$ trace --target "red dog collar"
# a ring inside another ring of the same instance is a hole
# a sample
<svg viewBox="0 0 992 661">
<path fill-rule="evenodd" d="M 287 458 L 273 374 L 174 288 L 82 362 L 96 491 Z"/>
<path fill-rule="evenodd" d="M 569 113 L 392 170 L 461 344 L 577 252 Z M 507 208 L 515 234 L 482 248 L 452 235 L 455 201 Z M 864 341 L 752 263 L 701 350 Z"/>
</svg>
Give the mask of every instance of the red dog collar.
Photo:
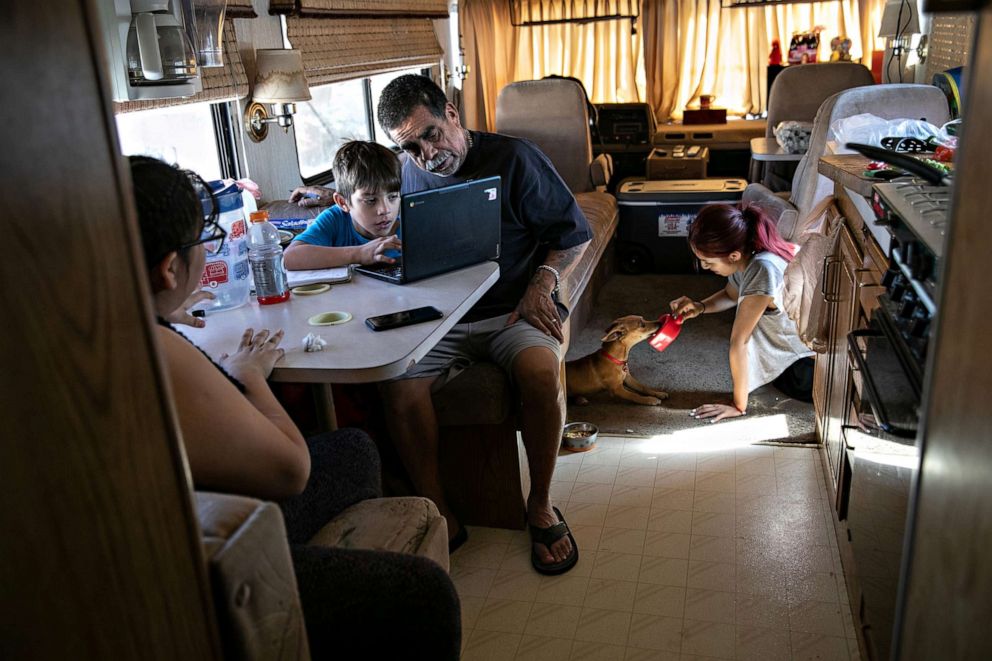
<svg viewBox="0 0 992 661">
<path fill-rule="evenodd" d="M 600 355 L 604 357 L 611 362 L 622 367 L 625 370 L 627 370 L 627 362 L 629 361 L 619 359 L 609 354 L 605 349 L 601 349 L 599 352 Z"/>
</svg>

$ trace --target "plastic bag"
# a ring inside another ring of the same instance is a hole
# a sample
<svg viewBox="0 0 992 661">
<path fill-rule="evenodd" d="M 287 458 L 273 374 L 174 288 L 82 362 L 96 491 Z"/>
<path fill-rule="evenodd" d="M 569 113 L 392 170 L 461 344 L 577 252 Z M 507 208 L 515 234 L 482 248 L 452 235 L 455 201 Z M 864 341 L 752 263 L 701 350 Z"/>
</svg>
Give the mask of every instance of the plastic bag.
<svg viewBox="0 0 992 661">
<path fill-rule="evenodd" d="M 948 131 L 948 126 L 938 127 L 925 121 L 910 119 L 897 119 L 887 120 L 871 114 L 865 113 L 837 120 L 831 124 L 827 139 L 835 143 L 835 153 L 851 153 L 844 145 L 851 142 L 883 147 L 882 141 L 886 138 L 915 138 L 923 142 L 932 141 L 938 144 L 951 144 L 955 141 Z"/>
<path fill-rule="evenodd" d="M 784 151 L 788 153 L 797 154 L 805 153 L 808 149 L 813 126 L 811 122 L 791 121 L 782 121 L 772 130 L 777 142 Z"/>
</svg>

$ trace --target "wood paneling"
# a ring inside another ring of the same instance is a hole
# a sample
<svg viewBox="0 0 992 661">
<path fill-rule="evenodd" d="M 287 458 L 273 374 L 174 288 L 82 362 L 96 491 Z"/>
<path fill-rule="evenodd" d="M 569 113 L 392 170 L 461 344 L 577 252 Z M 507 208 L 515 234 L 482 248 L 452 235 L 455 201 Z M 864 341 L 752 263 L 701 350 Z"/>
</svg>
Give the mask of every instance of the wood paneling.
<svg viewBox="0 0 992 661">
<path fill-rule="evenodd" d="M 107 84 L 102 84 L 94 0 L 60 0 L 7 3 L 0 29 L 5 112 L 0 153 L 4 254 L 0 262 L 0 308 L 4 312 L 0 347 L 0 464 L 2 468 L 0 522 L 0 659 L 210 659 L 219 657 L 196 522 L 193 516 L 187 473 L 161 365 L 156 357 L 144 267 L 141 260 L 129 180 L 118 151 Z"/>
<path fill-rule="evenodd" d="M 924 424 L 922 468 L 917 497 L 906 605 L 901 638 L 901 659 L 992 659 L 992 639 L 987 631 L 992 614 L 992 562 L 989 557 L 989 543 L 992 538 L 992 490 L 989 486 L 992 465 L 992 411 L 989 405 L 992 389 L 992 354 L 988 347 L 992 288 L 983 285 L 992 252 L 992 228 L 987 220 L 992 201 L 987 162 L 992 143 L 992 124 L 983 120 L 992 101 L 992 9 L 986 8 L 980 16 L 964 116 L 968 118 L 960 144 L 953 216 L 948 238 L 935 342 L 931 342 L 932 366 Z"/>
</svg>

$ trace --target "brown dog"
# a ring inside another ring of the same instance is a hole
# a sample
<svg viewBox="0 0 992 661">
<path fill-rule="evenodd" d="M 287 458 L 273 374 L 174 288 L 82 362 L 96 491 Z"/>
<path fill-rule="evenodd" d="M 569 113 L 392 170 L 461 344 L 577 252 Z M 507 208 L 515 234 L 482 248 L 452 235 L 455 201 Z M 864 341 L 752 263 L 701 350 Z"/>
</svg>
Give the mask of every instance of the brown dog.
<svg viewBox="0 0 992 661">
<path fill-rule="evenodd" d="M 657 405 L 669 397 L 667 393 L 647 387 L 636 380 L 629 372 L 627 361 L 630 348 L 653 335 L 661 327 L 658 321 L 648 321 L 638 315 L 629 315 L 615 320 L 607 330 L 600 350 L 581 358 L 565 363 L 567 396 L 576 398 L 576 403 L 583 404 L 588 402 L 585 397 L 606 390 L 618 397 L 635 403 L 647 405 Z"/>
</svg>

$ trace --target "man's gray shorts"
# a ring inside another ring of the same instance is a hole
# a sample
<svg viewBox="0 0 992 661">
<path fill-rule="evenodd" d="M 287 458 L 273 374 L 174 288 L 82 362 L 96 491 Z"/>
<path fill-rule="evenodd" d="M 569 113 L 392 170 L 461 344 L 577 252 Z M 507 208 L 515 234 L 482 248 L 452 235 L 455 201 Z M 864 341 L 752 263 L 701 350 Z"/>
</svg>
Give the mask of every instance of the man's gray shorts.
<svg viewBox="0 0 992 661">
<path fill-rule="evenodd" d="M 554 338 L 538 330 L 522 318 L 510 326 L 505 326 L 510 314 L 473 322 L 456 324 L 428 354 L 403 375 L 394 380 L 416 378 L 437 377 L 431 390 L 437 390 L 473 363 L 487 361 L 496 363 L 512 377 L 512 364 L 517 355 L 525 349 L 532 347 L 548 347 L 560 362 L 562 355 L 562 345 Z"/>
</svg>

